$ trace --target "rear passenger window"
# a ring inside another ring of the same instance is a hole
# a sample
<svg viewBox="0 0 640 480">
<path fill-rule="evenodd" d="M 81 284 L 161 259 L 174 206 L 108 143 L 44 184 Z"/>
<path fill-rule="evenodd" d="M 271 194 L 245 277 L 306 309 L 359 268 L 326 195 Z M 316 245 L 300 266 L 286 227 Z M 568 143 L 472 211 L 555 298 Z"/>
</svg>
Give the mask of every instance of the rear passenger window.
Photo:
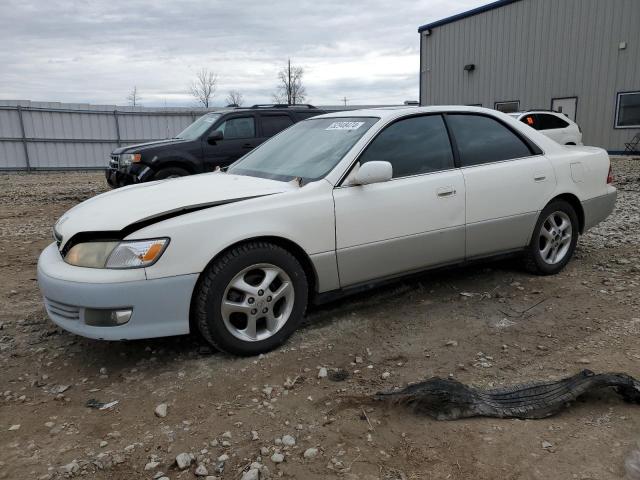
<svg viewBox="0 0 640 480">
<path fill-rule="evenodd" d="M 393 168 L 393 177 L 395 178 L 426 173 L 454 168 L 454 161 L 449 139 L 442 117 L 438 114 L 429 116 L 413 117 L 395 122 L 384 130 L 374 139 L 361 156 L 359 160 L 361 164 L 370 161 L 389 161 Z"/>
<path fill-rule="evenodd" d="M 227 120 L 216 129 L 222 132 L 225 140 L 244 138 L 250 138 L 255 137 L 255 121 L 253 117 L 235 117 Z"/>
<path fill-rule="evenodd" d="M 538 130 L 561 129 L 569 126 L 569 123 L 565 121 L 561 118 L 557 116 L 553 115 L 545 114 L 537 114 L 538 119 L 539 123 Z"/>
<path fill-rule="evenodd" d="M 263 136 L 266 137 L 270 137 L 291 126 L 294 123 L 288 115 L 273 115 L 271 116 L 263 116 L 261 117 Z"/>
<path fill-rule="evenodd" d="M 494 162 L 530 156 L 532 154 L 529 148 L 516 134 L 499 122 L 486 116 L 478 115 L 448 114 L 447 119 L 456 141 L 462 167 Z"/>
</svg>

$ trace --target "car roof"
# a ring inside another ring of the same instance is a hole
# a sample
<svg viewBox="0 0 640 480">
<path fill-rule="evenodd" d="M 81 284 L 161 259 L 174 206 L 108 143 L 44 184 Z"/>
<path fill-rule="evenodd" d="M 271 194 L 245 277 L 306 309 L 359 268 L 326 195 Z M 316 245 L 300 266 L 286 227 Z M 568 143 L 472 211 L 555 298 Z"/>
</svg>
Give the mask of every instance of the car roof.
<svg viewBox="0 0 640 480">
<path fill-rule="evenodd" d="M 288 108 L 284 107 L 224 107 L 202 114 L 204 115 L 215 114 L 222 115 L 230 113 L 243 112 L 265 112 L 269 113 L 276 112 L 280 113 L 284 112 L 307 113 L 312 113 L 316 112 L 317 115 L 327 112 L 320 108 L 298 108 L 294 107 Z"/>
<path fill-rule="evenodd" d="M 571 121 L 571 119 L 564 114 L 560 112 L 553 111 L 553 110 L 536 109 L 534 110 L 528 110 L 526 111 L 509 113 L 509 115 L 516 117 L 519 116 L 529 114 L 548 114 L 556 116 L 560 116 L 564 119 Z"/>
<path fill-rule="evenodd" d="M 384 107 L 350 110 L 326 113 L 313 118 L 332 118 L 355 117 L 377 117 L 383 119 L 393 118 L 411 114 L 423 113 L 459 112 L 482 113 L 494 115 L 501 113 L 493 109 L 478 107 L 459 105 L 439 105 L 435 106 L 406 106 Z"/>
</svg>

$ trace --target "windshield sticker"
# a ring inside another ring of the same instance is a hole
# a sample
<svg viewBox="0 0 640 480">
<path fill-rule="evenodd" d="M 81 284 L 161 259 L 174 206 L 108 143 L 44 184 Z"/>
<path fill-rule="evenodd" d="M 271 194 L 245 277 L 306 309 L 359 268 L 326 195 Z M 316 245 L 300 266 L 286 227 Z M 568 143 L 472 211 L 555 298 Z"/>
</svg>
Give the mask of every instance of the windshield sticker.
<svg viewBox="0 0 640 480">
<path fill-rule="evenodd" d="M 356 130 L 362 126 L 366 122 L 341 121 L 343 122 L 334 122 L 328 126 L 325 130 Z"/>
</svg>

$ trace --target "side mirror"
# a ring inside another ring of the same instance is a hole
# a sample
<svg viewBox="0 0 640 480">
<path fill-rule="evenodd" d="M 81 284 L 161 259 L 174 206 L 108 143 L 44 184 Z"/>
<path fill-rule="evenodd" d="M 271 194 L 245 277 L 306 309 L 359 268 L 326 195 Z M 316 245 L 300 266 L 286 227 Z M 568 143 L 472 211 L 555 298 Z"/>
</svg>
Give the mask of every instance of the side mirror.
<svg viewBox="0 0 640 480">
<path fill-rule="evenodd" d="M 362 164 L 356 173 L 353 184 L 358 185 L 364 185 L 389 181 L 393 175 L 391 162 L 383 161 L 371 161 Z"/>
<path fill-rule="evenodd" d="M 219 130 L 215 130 L 209 134 L 207 138 L 207 143 L 211 145 L 215 145 L 217 141 L 223 140 L 224 136 L 223 132 Z"/>
</svg>

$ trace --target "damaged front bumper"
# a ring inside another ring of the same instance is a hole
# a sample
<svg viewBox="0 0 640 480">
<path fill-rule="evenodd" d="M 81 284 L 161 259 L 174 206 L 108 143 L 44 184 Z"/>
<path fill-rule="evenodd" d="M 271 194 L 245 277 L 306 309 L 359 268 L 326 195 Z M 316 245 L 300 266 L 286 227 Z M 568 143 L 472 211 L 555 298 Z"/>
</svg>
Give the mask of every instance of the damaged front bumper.
<svg viewBox="0 0 640 480">
<path fill-rule="evenodd" d="M 144 269 L 115 270 L 78 267 L 67 264 L 53 243 L 42 252 L 38 262 L 38 282 L 48 316 L 55 324 L 72 333 L 89 338 L 108 340 L 126 340 L 189 334 L 189 314 L 191 298 L 198 274 L 183 275 L 147 280 Z"/>
</svg>

